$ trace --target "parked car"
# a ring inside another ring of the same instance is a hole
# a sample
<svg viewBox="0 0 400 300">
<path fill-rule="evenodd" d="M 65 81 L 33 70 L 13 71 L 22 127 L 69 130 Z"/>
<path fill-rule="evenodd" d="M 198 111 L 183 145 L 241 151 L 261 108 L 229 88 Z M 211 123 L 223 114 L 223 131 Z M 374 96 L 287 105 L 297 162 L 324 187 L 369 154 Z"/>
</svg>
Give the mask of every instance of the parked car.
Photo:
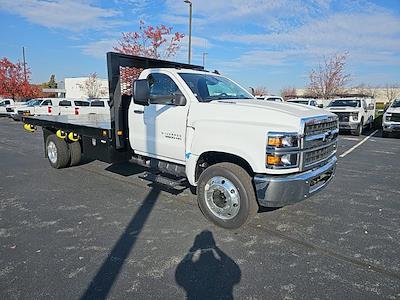
<svg viewBox="0 0 400 300">
<path fill-rule="evenodd" d="M 278 96 L 268 95 L 266 96 L 256 96 L 256 99 L 261 100 L 271 101 L 280 102 L 284 102 L 283 98 Z"/>
<path fill-rule="evenodd" d="M 59 115 L 78 115 L 85 114 L 89 113 L 89 110 L 85 108 L 89 108 L 90 104 L 90 102 L 86 100 L 72 99 L 63 98 L 59 103 Z"/>
<path fill-rule="evenodd" d="M 203 67 L 109 52 L 106 57 L 112 98 L 109 117 L 98 115 L 46 117 L 24 117 L 24 128 L 30 132 L 35 131 L 38 125 L 42 127 L 45 152 L 51 166 L 55 168 L 62 168 L 79 164 L 82 153 L 88 157 L 111 163 L 130 161 L 149 168 L 142 178 L 173 188 L 188 183 L 197 187 L 197 201 L 202 212 L 209 220 L 224 228 L 238 228 L 254 215 L 260 206 L 269 207 L 281 207 L 308 199 L 328 185 L 335 175 L 338 125 L 337 116 L 329 112 L 313 108 L 257 100 L 243 88 L 228 78 L 204 71 Z M 139 78 L 133 82 L 133 96 L 129 106 L 121 95 L 120 66 L 142 68 Z"/>
<path fill-rule="evenodd" d="M 90 102 L 90 106 L 88 110 L 88 113 L 91 114 L 110 114 L 110 108 L 108 102 L 108 98 L 102 98 L 100 99 L 92 99 Z"/>
<path fill-rule="evenodd" d="M 337 114 L 339 118 L 339 129 L 344 130 L 350 130 L 353 135 L 360 135 L 365 127 L 369 127 L 371 129 L 373 126 L 375 115 L 375 109 L 376 105 L 374 98 L 338 98 L 340 99 L 335 99 L 328 105 L 327 109 L 331 112 Z"/>
<path fill-rule="evenodd" d="M 37 99 L 34 99 L 30 101 L 25 105 L 23 105 L 17 108 L 17 115 L 15 119 L 20 119 L 22 115 L 23 116 L 44 115 L 58 115 L 59 113 L 58 106 L 61 99 L 57 98 L 41 98 Z"/>
<path fill-rule="evenodd" d="M 394 100 L 387 109 L 384 114 L 382 120 L 382 124 L 383 130 L 382 135 L 383 137 L 387 137 L 392 133 L 400 133 L 400 98 L 395 100 Z"/>
<path fill-rule="evenodd" d="M 11 106 L 9 105 L 14 105 L 14 100 L 12 99 L 1 99 L 0 102 L 0 116 L 5 116 L 9 115 L 9 112 L 7 112 L 7 107 Z"/>
<path fill-rule="evenodd" d="M 299 104 L 311 106 L 318 107 L 318 104 L 316 100 L 314 99 L 301 98 L 298 98 L 294 99 L 288 99 L 286 102 L 290 103 L 294 103 Z"/>
</svg>

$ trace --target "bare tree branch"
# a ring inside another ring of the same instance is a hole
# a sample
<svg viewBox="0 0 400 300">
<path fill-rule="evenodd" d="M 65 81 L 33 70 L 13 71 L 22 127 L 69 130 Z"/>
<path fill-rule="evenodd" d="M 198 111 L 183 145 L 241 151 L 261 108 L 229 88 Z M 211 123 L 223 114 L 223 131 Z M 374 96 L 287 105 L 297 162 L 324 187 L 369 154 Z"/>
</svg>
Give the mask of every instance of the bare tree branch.
<svg viewBox="0 0 400 300">
<path fill-rule="evenodd" d="M 312 70 L 309 75 L 310 82 L 307 93 L 312 96 L 318 98 L 328 99 L 332 97 L 336 94 L 343 93 L 345 89 L 346 84 L 350 81 L 350 74 L 345 72 L 346 62 L 348 56 L 347 52 L 342 54 L 337 54 L 329 58 L 324 58 L 323 64 L 319 64 L 318 68 Z"/>
</svg>

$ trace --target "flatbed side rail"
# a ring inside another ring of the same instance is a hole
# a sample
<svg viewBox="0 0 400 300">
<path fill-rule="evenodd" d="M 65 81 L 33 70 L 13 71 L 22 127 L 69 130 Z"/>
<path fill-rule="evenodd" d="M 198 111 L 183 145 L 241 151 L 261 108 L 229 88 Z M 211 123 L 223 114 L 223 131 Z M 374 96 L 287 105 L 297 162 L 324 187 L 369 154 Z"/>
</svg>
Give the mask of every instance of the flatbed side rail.
<svg viewBox="0 0 400 300">
<path fill-rule="evenodd" d="M 121 68 L 129 68 L 136 69 L 138 74 L 140 70 L 151 68 L 181 68 L 199 70 L 205 70 L 202 66 L 181 63 L 155 59 L 136 56 L 112 52 L 107 52 L 107 59 L 108 76 L 109 86 L 109 101 L 111 121 L 111 130 L 112 138 L 115 142 L 115 149 L 118 151 L 129 151 L 128 118 L 128 110 L 131 100 L 132 91 L 126 92 L 121 90 L 121 85 L 126 78 L 121 79 Z M 129 80 L 133 80 L 131 77 Z"/>
<path fill-rule="evenodd" d="M 33 117 L 23 117 L 23 122 L 29 124 L 42 127 L 43 128 L 58 130 L 63 130 L 67 132 L 73 132 L 78 134 L 78 135 L 96 138 L 101 138 L 112 139 L 112 133 L 110 129 L 95 127 L 86 126 L 77 124 L 47 120 L 42 119 Z"/>
</svg>

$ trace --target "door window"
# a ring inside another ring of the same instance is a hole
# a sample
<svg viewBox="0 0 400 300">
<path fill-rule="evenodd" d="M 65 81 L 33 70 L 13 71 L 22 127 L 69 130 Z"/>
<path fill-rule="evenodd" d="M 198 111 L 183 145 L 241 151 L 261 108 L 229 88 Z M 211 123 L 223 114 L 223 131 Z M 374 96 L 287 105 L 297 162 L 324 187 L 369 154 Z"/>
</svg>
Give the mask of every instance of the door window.
<svg viewBox="0 0 400 300">
<path fill-rule="evenodd" d="M 71 101 L 64 100 L 59 102 L 59 106 L 66 107 L 70 107 L 71 105 Z"/>
<path fill-rule="evenodd" d="M 173 100 L 173 94 L 180 90 L 179 89 L 175 82 L 167 75 L 159 73 L 153 73 L 148 76 L 149 85 L 150 91 L 150 104 L 171 104 Z M 172 96 L 168 98 L 163 97 L 161 100 L 156 98 L 161 96 Z"/>
<path fill-rule="evenodd" d="M 90 104 L 90 102 L 86 101 L 74 101 L 75 106 L 89 106 Z"/>
<path fill-rule="evenodd" d="M 367 105 L 365 100 L 362 101 L 363 109 L 366 110 L 367 110 Z"/>
<path fill-rule="evenodd" d="M 43 106 L 47 106 L 52 105 L 52 101 L 50 100 L 47 100 L 43 101 L 41 105 Z"/>
</svg>

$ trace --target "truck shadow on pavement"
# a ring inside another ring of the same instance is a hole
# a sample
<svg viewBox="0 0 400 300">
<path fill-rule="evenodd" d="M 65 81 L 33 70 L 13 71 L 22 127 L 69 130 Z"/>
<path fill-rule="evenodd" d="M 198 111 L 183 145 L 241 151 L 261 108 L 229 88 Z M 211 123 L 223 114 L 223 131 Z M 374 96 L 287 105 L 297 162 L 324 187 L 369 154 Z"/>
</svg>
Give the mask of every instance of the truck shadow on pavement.
<svg viewBox="0 0 400 300">
<path fill-rule="evenodd" d="M 175 282 L 185 290 L 187 299 L 233 299 L 233 289 L 234 285 L 239 283 L 241 279 L 241 271 L 238 265 L 216 245 L 213 235 L 210 231 L 206 230 L 198 234 L 195 238 L 193 245 L 183 259 L 178 265 L 175 272 Z"/>
<path fill-rule="evenodd" d="M 130 254 L 157 200 L 160 194 L 160 189 L 154 187 L 146 197 L 137 211 L 107 257 L 99 269 L 81 298 L 82 299 L 106 299 L 112 287 L 116 281 L 125 261 Z"/>
</svg>

